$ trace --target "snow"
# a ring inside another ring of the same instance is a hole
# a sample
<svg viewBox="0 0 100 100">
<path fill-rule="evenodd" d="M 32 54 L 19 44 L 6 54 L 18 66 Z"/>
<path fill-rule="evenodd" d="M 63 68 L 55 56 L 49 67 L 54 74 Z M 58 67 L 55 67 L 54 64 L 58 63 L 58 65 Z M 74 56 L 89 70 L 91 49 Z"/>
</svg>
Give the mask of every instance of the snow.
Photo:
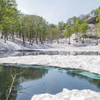
<svg viewBox="0 0 100 100">
<path fill-rule="evenodd" d="M 63 91 L 62 92 L 55 95 L 48 94 L 46 93 L 47 94 L 34 95 L 31 100 L 100 100 L 100 93 L 89 90 L 80 90 L 82 91 L 77 90 L 73 90 L 63 89 Z"/>
<path fill-rule="evenodd" d="M 22 44 L 22 40 L 18 38 L 15 39 L 15 42 L 14 42 L 10 39 L 5 43 L 4 44 L 4 40 L 0 38 L 0 50 L 38 50 L 49 51 L 47 50 L 51 51 L 49 50 L 54 51 L 100 51 L 100 42 L 100 40 L 98 45 L 96 45 L 97 40 L 95 39 L 88 39 L 90 38 L 85 39 L 85 43 L 83 44 L 82 45 L 82 40 L 81 40 L 77 43 L 76 41 L 75 43 L 74 37 L 75 39 L 75 35 L 74 33 L 71 37 L 71 45 L 68 45 L 68 43 L 69 39 L 64 39 L 66 38 L 60 39 L 59 40 L 59 45 L 55 39 L 53 42 L 53 44 L 48 43 L 48 45 L 45 41 L 44 45 L 39 43 L 40 44 L 37 44 L 33 43 L 33 45 L 29 45 L 29 43 L 30 42 L 26 41 L 26 46 L 23 46 Z"/>
<path fill-rule="evenodd" d="M 45 43 L 44 45 L 39 43 L 40 44 L 37 44 L 33 43 L 33 45 L 29 45 L 29 43 L 30 42 L 26 41 L 26 45 L 24 46 L 22 42 L 22 39 L 16 38 L 15 37 L 15 42 L 11 41 L 13 40 L 9 38 L 10 39 L 5 42 L 7 43 L 4 43 L 4 39 L 1 39 L 0 37 L 0 50 L 9 50 L 7 51 L 12 50 L 29 50 L 40 49 L 44 49 L 55 48 L 50 44 Z"/>
<path fill-rule="evenodd" d="M 14 63 L 18 64 L 31 65 L 35 64 L 39 65 L 52 66 L 56 66 L 62 68 L 74 68 L 88 71 L 93 73 L 97 73 L 100 74 L 100 65 L 99 67 L 100 63 L 100 56 L 83 56 L 85 55 L 81 56 L 80 55 L 76 56 L 72 56 L 56 55 L 52 55 L 54 56 L 48 55 L 39 55 L 37 56 L 26 56 L 18 57 L 14 57 L 0 58 L 0 62 L 1 64 L 4 63 L 10 63 L 14 64 Z"/>
<path fill-rule="evenodd" d="M 94 73 L 100 74 L 100 56 L 83 56 L 85 55 L 79 56 L 81 55 L 75 56 L 55 55 L 49 56 L 51 55 L 40 55 L 36 56 L 28 56 L 16 57 L 12 57 L 0 58 L 0 64 L 6 63 L 19 64 L 33 65 L 33 64 L 49 66 L 56 66 L 62 68 L 74 68 L 88 71 Z M 71 37 L 71 45 L 68 45 L 68 39 L 60 39 L 59 42 L 60 42 L 58 45 L 56 41 L 53 41 L 53 44 L 48 43 L 50 44 L 45 43 L 44 45 L 40 44 L 36 44 L 34 43 L 33 45 L 29 45 L 27 41 L 25 48 L 22 44 L 22 40 L 17 38 L 16 37 L 15 42 L 10 41 L 12 40 L 6 42 L 5 44 L 3 39 L 0 39 L 0 50 L 34 50 L 51 51 L 100 51 L 100 40 L 98 45 L 96 45 L 97 40 L 95 39 L 85 39 L 85 43 L 83 45 L 81 40 L 77 44 L 73 39 L 75 38 L 75 34 L 74 33 Z M 95 92 L 90 90 L 80 90 L 82 91 L 77 90 L 73 90 L 63 89 L 63 91 L 62 92 L 55 95 L 47 94 L 34 95 L 31 100 L 100 100 L 100 93 Z M 11 54 L 12 53 L 10 51 L 9 54 Z M 12 54 L 13 56 L 14 54 L 14 53 Z"/>
</svg>

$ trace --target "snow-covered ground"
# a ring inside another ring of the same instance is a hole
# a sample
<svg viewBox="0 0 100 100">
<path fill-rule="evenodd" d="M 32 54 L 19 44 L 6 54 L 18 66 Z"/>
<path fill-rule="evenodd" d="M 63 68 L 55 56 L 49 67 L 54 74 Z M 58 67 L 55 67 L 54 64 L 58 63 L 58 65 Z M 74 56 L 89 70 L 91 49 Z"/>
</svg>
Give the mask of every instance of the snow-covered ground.
<svg viewBox="0 0 100 100">
<path fill-rule="evenodd" d="M 72 56 L 56 55 L 51 56 L 49 55 L 39 55 L 37 56 L 30 56 L 18 57 L 14 57 L 0 58 L 0 63 L 11 63 L 15 64 L 13 63 L 22 64 L 35 64 L 49 66 L 49 65 L 52 66 L 56 66 L 66 68 L 75 68 L 85 70 L 96 73 L 100 74 L 100 65 L 99 67 L 100 63 L 100 57 L 98 56 Z M 31 100 L 100 100 L 100 94 L 99 92 L 95 92 L 90 90 L 80 90 L 82 91 L 77 90 L 73 89 L 75 90 L 62 89 L 64 90 L 62 92 L 55 95 L 47 94 L 34 95 Z"/>
<path fill-rule="evenodd" d="M 67 89 L 63 89 L 63 91 L 62 92 L 55 95 L 47 94 L 34 95 L 31 100 L 100 100 L 100 93 L 97 92 L 97 93 L 93 91 L 89 90 L 80 90 L 82 91 L 77 90 L 73 90 L 71 91 Z"/>
<path fill-rule="evenodd" d="M 56 55 L 39 55 L 37 56 L 32 56 L 12 57 L 0 58 L 0 64 L 5 63 L 9 63 L 26 64 L 28 65 L 35 64 L 49 66 L 55 66 L 65 68 L 73 68 L 85 70 L 93 73 L 97 73 L 100 74 L 100 56 L 74 56 Z M 100 51 L 100 41 L 98 45 L 96 45 L 97 40 L 95 39 L 85 39 L 85 43 L 83 45 L 81 41 L 77 43 L 73 40 L 75 36 L 74 33 L 71 38 L 71 45 L 68 45 L 68 39 L 60 39 L 59 42 L 60 42 L 58 45 L 56 41 L 53 41 L 53 44 L 49 44 L 45 43 L 44 45 L 40 44 L 36 45 L 38 44 L 28 45 L 28 42 L 25 47 L 22 44 L 21 40 L 16 38 L 16 42 L 9 41 L 5 44 L 3 39 L 0 39 L 0 50 L 35 50 L 52 51 Z M 100 93 L 94 92 L 90 90 L 84 90 L 80 91 L 76 90 L 69 91 L 71 90 L 64 89 L 63 92 L 60 93 L 55 95 L 45 94 L 37 95 L 33 96 L 32 100 L 100 100 Z"/>
<path fill-rule="evenodd" d="M 18 57 L 14 57 L 0 58 L 0 62 L 1 64 L 4 63 L 10 63 L 15 64 L 13 63 L 20 64 L 32 65 L 35 64 L 39 65 L 52 66 L 56 66 L 62 68 L 74 68 L 88 71 L 93 73 L 97 73 L 100 74 L 100 56 L 79 56 L 81 55 L 76 56 L 72 56 L 56 55 L 52 55 L 54 56 L 48 55 L 40 55 L 36 56 L 26 56 Z"/>
<path fill-rule="evenodd" d="M 5 43 L 4 44 L 4 40 L 0 38 L 0 50 L 35 50 L 39 49 L 37 50 L 49 51 L 47 50 L 51 51 L 49 50 L 54 51 L 100 51 L 100 42 L 100 40 L 98 45 L 96 45 L 97 40 L 95 39 L 85 39 L 85 43 L 83 44 L 81 39 L 78 43 L 76 41 L 75 43 L 74 37 L 75 39 L 75 35 L 74 33 L 71 37 L 71 43 L 72 44 L 68 45 L 69 39 L 64 39 L 66 38 L 60 39 L 59 40 L 59 45 L 55 39 L 53 42 L 53 44 L 48 43 L 48 45 L 45 41 L 44 45 L 39 43 L 40 44 L 37 44 L 33 43 L 33 45 L 29 45 L 29 43 L 27 40 L 26 45 L 27 46 L 23 46 L 22 43 L 22 39 L 16 38 L 15 37 L 15 42 L 14 42 L 10 39 Z"/>
</svg>

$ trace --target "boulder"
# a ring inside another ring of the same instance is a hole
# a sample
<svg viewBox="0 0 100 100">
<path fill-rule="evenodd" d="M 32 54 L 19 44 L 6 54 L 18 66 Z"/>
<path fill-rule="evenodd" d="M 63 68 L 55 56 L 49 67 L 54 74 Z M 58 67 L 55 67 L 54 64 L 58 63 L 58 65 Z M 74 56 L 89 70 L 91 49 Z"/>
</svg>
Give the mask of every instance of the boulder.
<svg viewBox="0 0 100 100">
<path fill-rule="evenodd" d="M 87 23 L 89 24 L 93 24 L 98 23 L 96 20 L 96 18 L 99 16 L 95 15 L 97 16 L 90 17 L 87 19 L 86 20 Z"/>
</svg>

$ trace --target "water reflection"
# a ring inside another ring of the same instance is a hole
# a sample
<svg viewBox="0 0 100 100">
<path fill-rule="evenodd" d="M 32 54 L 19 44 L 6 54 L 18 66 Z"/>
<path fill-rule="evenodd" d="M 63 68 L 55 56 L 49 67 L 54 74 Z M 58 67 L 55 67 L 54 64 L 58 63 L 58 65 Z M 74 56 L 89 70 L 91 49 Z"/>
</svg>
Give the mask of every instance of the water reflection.
<svg viewBox="0 0 100 100">
<path fill-rule="evenodd" d="M 97 88 L 99 88 L 100 90 L 100 79 L 96 79 L 91 78 L 78 74 L 77 71 L 75 73 L 71 72 L 67 72 L 67 74 L 73 76 L 71 77 L 76 77 L 77 75 L 78 78 L 87 80 L 91 83 L 97 86 Z M 98 77 L 100 78 L 100 76 Z"/>
<path fill-rule="evenodd" d="M 36 55 L 34 56 L 39 55 L 75 55 L 73 56 L 82 55 L 100 55 L 100 52 L 98 51 L 93 52 L 95 51 L 38 51 L 34 50 L 36 51 L 0 51 L 0 57 L 2 58 L 3 57 L 16 56 L 27 56 L 31 55 L 33 56 Z"/>
<path fill-rule="evenodd" d="M 20 84 L 20 83 L 27 82 L 33 80 L 37 80 L 41 78 L 47 74 L 48 72 L 48 70 L 40 69 L 27 68 L 29 69 L 18 67 L 20 68 L 13 68 L 16 69 L 16 72 L 19 73 L 23 71 L 24 69 L 24 73 L 20 75 L 19 74 L 16 78 L 16 82 L 14 84 L 15 87 L 13 87 L 13 91 L 11 92 L 10 99 L 8 100 L 16 100 L 17 96 L 17 92 L 19 92 L 16 90 L 21 90 L 23 88 Z M 11 84 L 12 80 L 10 73 L 11 66 L 7 67 L 8 66 L 0 66 L 0 87 L 1 85 L 0 90 L 0 100 L 6 100 L 6 97 L 9 91 L 8 89 Z"/>
<path fill-rule="evenodd" d="M 0 66 L 0 100 L 5 100 L 6 97 L 8 93 L 8 86 L 10 86 L 12 81 L 12 79 L 10 75 L 10 70 L 12 67 L 17 70 L 15 71 L 18 73 L 22 72 L 24 69 L 24 73 L 16 77 L 16 82 L 14 84 L 13 90 L 10 96 L 9 100 L 30 100 L 33 95 L 36 94 L 47 93 L 56 94 L 60 92 L 65 88 L 72 90 L 73 89 L 80 89 L 78 90 L 86 89 L 90 89 L 95 91 L 100 92 L 100 75 L 92 73 L 91 73 L 77 69 L 64 68 L 54 67 L 49 67 L 37 65 L 26 66 L 24 65 L 18 65 L 4 64 L 4 66 Z"/>
</svg>

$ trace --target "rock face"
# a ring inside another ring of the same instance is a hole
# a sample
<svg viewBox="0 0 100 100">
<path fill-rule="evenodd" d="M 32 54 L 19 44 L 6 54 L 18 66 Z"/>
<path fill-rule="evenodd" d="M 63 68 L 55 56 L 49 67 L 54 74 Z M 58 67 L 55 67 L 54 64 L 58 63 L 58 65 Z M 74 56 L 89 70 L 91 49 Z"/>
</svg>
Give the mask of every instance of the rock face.
<svg viewBox="0 0 100 100">
<path fill-rule="evenodd" d="M 63 91 L 62 92 L 55 95 L 48 94 L 46 93 L 47 94 L 34 95 L 31 100 L 100 100 L 100 93 L 95 92 L 90 90 L 80 90 L 82 91 L 77 90 L 73 90 L 71 91 L 67 89 L 63 89 Z"/>
<path fill-rule="evenodd" d="M 94 16 L 93 17 L 89 17 L 87 20 L 86 18 L 86 22 L 89 24 L 93 24 L 97 23 L 96 20 L 96 18 L 99 16 Z"/>
</svg>

